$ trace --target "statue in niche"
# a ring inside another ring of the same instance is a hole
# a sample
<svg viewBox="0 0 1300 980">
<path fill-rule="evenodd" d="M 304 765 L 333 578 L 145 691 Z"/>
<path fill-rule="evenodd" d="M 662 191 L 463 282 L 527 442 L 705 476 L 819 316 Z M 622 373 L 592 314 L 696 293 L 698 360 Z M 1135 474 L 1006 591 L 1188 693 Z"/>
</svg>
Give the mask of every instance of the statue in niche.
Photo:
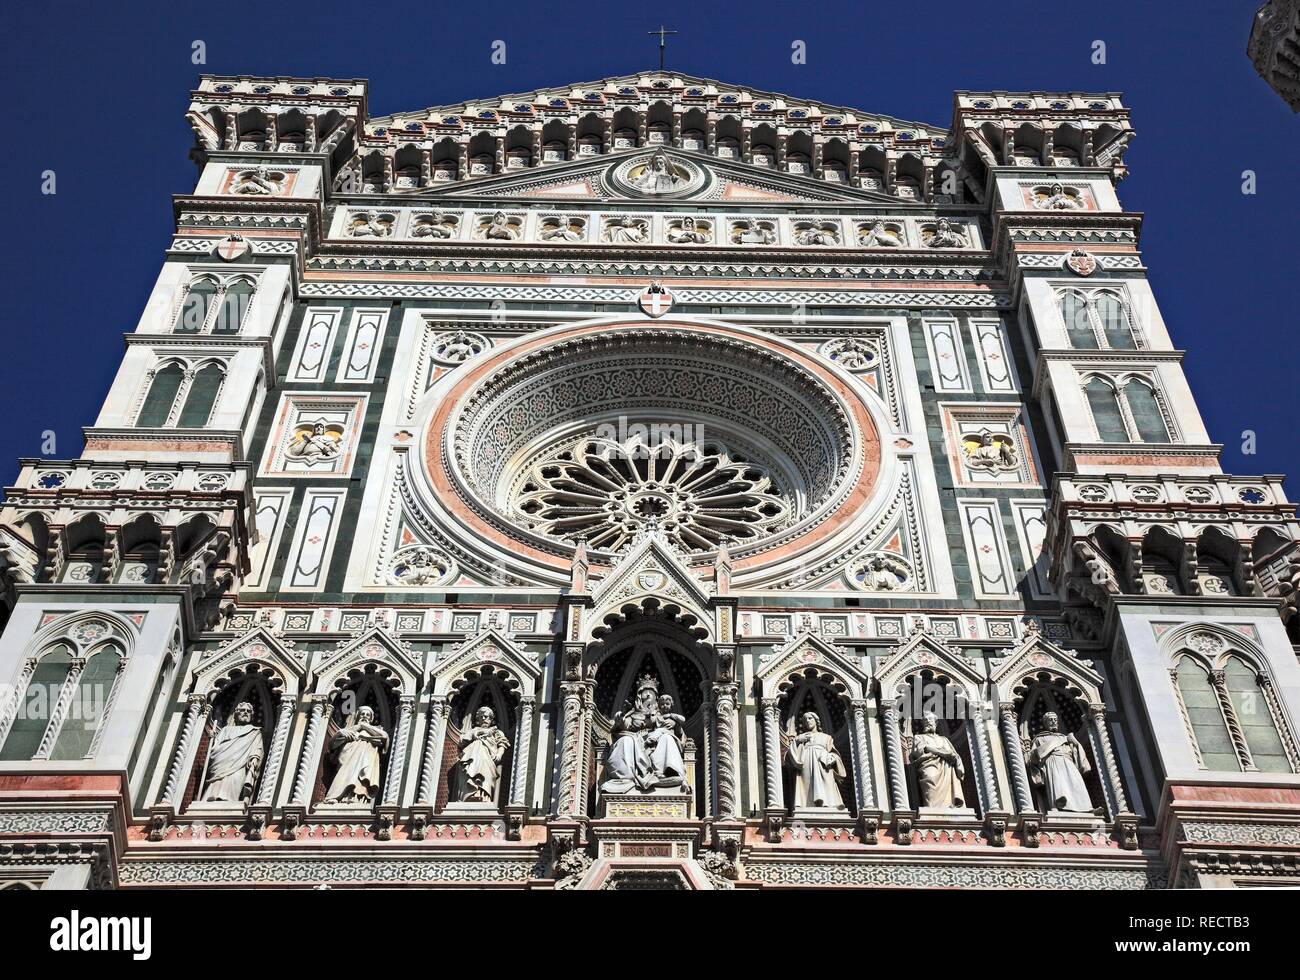
<svg viewBox="0 0 1300 980">
<path fill-rule="evenodd" d="M 1060 732 L 1059 715 L 1049 710 L 1042 715 L 1043 729 L 1032 740 L 1027 760 L 1031 783 L 1042 790 L 1047 810 L 1087 813 L 1095 812 L 1083 777 L 1091 768 L 1082 745 L 1073 734 Z"/>
<path fill-rule="evenodd" d="M 939 218 L 933 231 L 927 238 L 925 244 L 931 248 L 965 248 L 968 243 L 964 233 L 947 218 Z"/>
<path fill-rule="evenodd" d="M 754 221 L 745 226 L 737 227 L 733 233 L 733 241 L 737 244 L 774 244 L 777 236 L 771 227 L 760 222 Z"/>
<path fill-rule="evenodd" d="M 1075 210 L 1083 208 L 1083 203 L 1077 195 L 1068 194 L 1061 183 L 1057 182 L 1049 186 L 1046 193 L 1035 194 L 1034 202 L 1036 207 L 1042 209 L 1065 210 Z"/>
<path fill-rule="evenodd" d="M 878 220 L 869 228 L 862 230 L 859 235 L 859 244 L 864 247 L 902 247 L 904 243 L 898 231 Z"/>
<path fill-rule="evenodd" d="M 965 805 L 961 781 L 965 774 L 963 761 L 950 740 L 937 731 L 938 716 L 930 711 L 923 715 L 920 732 L 913 735 L 909 760 L 915 767 L 916 778 L 922 805 L 929 807 L 959 808 Z"/>
<path fill-rule="evenodd" d="M 519 231 L 513 226 L 504 212 L 498 210 L 482 228 L 480 232 L 480 237 L 489 240 L 513 240 L 519 237 Z"/>
<path fill-rule="evenodd" d="M 209 749 L 203 789 L 199 801 L 241 803 L 251 799 L 262 764 L 265 751 L 264 736 L 260 726 L 253 724 L 253 705 L 248 702 L 241 702 L 235 706 L 226 723 L 215 735 Z"/>
<path fill-rule="evenodd" d="M 370 806 L 374 803 L 379 793 L 380 765 L 380 753 L 387 748 L 389 736 L 375 721 L 374 710 L 368 706 L 362 706 L 357 711 L 350 724 L 333 735 L 330 745 L 331 751 L 335 752 L 337 769 L 325 796 L 325 802 Z"/>
<path fill-rule="evenodd" d="M 685 182 L 674 170 L 666 152 L 661 148 L 654 151 L 642 171 L 630 180 L 631 185 L 644 193 L 655 194 L 670 193 L 680 188 Z"/>
<path fill-rule="evenodd" d="M 696 219 L 689 216 L 683 218 L 679 228 L 669 231 L 668 240 L 673 243 L 684 244 L 704 244 L 710 241 L 711 236 L 707 225 L 702 223 L 697 225 Z"/>
<path fill-rule="evenodd" d="M 491 707 L 481 706 L 474 712 L 472 727 L 462 733 L 460 740 L 460 754 L 456 769 L 456 798 L 462 802 L 497 804 L 501 778 L 501 765 L 504 754 L 510 743 L 503 732 L 495 724 L 495 715 Z"/>
<path fill-rule="evenodd" d="M 795 808 L 846 809 L 836 780 L 846 778 L 847 774 L 843 761 L 830 735 L 820 730 L 820 722 L 817 713 L 808 711 L 799 716 L 799 733 L 791 740 L 786 756 L 786 763 L 795 773 Z"/>
<path fill-rule="evenodd" d="M 339 454 L 339 439 L 334 434 L 327 432 L 324 421 L 316 421 L 309 430 L 303 427 L 285 451 L 286 457 L 308 463 L 332 459 Z"/>
<path fill-rule="evenodd" d="M 627 712 L 615 712 L 612 731 L 613 741 L 606 755 L 604 780 L 600 788 L 603 793 L 653 793 L 662 789 L 688 790 L 682 750 L 682 716 L 672 712 L 672 698 L 658 696 L 659 680 L 648 674 L 640 677 L 634 702 Z"/>
<path fill-rule="evenodd" d="M 411 232 L 412 237 L 419 238 L 425 237 L 447 239 L 453 236 L 454 222 L 438 211 L 430 215 L 420 217 L 413 226 Z"/>
<path fill-rule="evenodd" d="M 611 223 L 606 227 L 604 237 L 608 243 L 621 244 L 640 244 L 645 243 L 647 236 L 647 227 L 645 222 L 637 220 L 628 215 L 623 215 L 617 222 Z"/>
</svg>

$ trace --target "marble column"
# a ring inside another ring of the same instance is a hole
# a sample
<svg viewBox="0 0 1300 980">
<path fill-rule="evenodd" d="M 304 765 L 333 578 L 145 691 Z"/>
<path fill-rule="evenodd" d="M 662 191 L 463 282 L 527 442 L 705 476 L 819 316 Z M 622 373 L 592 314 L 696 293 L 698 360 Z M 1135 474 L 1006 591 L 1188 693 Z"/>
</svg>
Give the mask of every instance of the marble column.
<svg viewBox="0 0 1300 980">
<path fill-rule="evenodd" d="M 332 704 L 332 697 L 325 695 L 312 695 L 309 700 L 311 706 L 309 724 L 292 792 L 291 803 L 296 806 L 307 806 L 310 802 L 311 784 L 320 762 L 321 748 L 328 722 L 328 712 Z"/>
<path fill-rule="evenodd" d="M 1244 772 L 1259 771 L 1254 763 L 1247 743 L 1226 685 L 1226 675 L 1224 670 L 1215 670 L 1211 672 L 1212 685 L 1237 755 Z"/>
<path fill-rule="evenodd" d="M 398 805 L 401 786 L 403 780 L 409 735 L 410 723 L 414 708 L 415 699 L 413 695 L 402 695 L 399 700 L 399 714 L 392 738 L 387 774 L 382 803 L 386 806 Z"/>
<path fill-rule="evenodd" d="M 892 807 L 894 811 L 910 811 L 910 806 L 900 726 L 901 718 L 897 701 L 890 701 L 885 707 L 883 721 L 884 728 L 883 732 L 886 752 L 886 759 Z"/>
<path fill-rule="evenodd" d="M 5 706 L 4 713 L 0 718 L 0 746 L 4 742 L 24 700 L 31 678 L 35 671 L 38 661 L 37 657 L 29 657 L 24 663 L 23 668 L 13 687 L 12 692 Z"/>
<path fill-rule="evenodd" d="M 443 754 L 447 723 L 448 701 L 444 696 L 436 696 L 430 699 L 428 726 L 424 750 L 424 755 L 417 797 L 417 805 L 432 806 L 436 801 L 437 788 L 436 782 Z"/>
<path fill-rule="evenodd" d="M 535 698 L 529 696 L 520 698 L 514 744 L 513 771 L 508 801 L 509 805 L 524 805 L 524 797 L 526 792 L 529 761 L 531 754 L 532 726 Z"/>
<path fill-rule="evenodd" d="M 176 805 L 180 803 L 179 796 L 182 791 L 182 779 L 192 764 L 192 757 L 197 745 L 198 735 L 203 726 L 203 722 L 211 712 L 211 704 L 206 697 L 200 694 L 191 694 L 187 700 L 187 710 L 183 724 L 179 741 L 168 776 L 161 800 L 159 805 Z"/>
<path fill-rule="evenodd" d="M 853 769 L 858 810 L 875 808 L 875 803 L 871 772 L 867 723 L 869 705 L 866 700 L 858 699 L 850 703 L 850 739 L 853 761 Z"/>
<path fill-rule="evenodd" d="M 572 681 L 561 684 L 562 708 L 562 732 L 558 779 L 557 814 L 562 817 L 575 817 L 584 815 L 586 790 L 585 779 L 586 751 L 586 707 L 587 683 L 580 681 Z"/>
<path fill-rule="evenodd" d="M 784 810 L 783 776 L 779 726 L 778 701 L 772 698 L 764 698 L 761 702 L 761 709 L 764 745 L 764 760 L 766 808 L 776 810 Z"/>
<path fill-rule="evenodd" d="M 974 713 L 970 719 L 970 723 L 973 734 L 972 761 L 978 770 L 976 782 L 983 798 L 981 802 L 985 813 L 1001 810 L 1000 796 L 994 773 L 992 753 L 986 725 L 985 704 L 981 702 L 981 710 Z"/>
<path fill-rule="evenodd" d="M 1088 705 L 1089 725 L 1089 733 L 1092 743 L 1094 757 L 1101 771 L 1101 782 L 1106 798 L 1107 805 L 1112 818 L 1129 811 L 1116 758 L 1107 725 L 1105 704 L 1098 703 Z"/>
<path fill-rule="evenodd" d="M 1023 813 L 1035 811 L 1018 724 L 1014 705 L 1006 703 L 999 706 L 1002 738 L 1011 773 L 1015 800 L 1018 812 Z"/>
<path fill-rule="evenodd" d="M 736 746 L 736 684 L 725 683 L 713 685 L 712 695 L 716 736 L 715 768 L 717 779 L 718 818 L 722 820 L 738 819 L 738 800 Z"/>
<path fill-rule="evenodd" d="M 282 767 L 290 729 L 297 705 L 296 698 L 286 695 L 281 695 L 276 723 L 266 765 L 260 778 L 260 785 L 256 800 L 256 806 L 269 806 L 273 804 L 275 790 Z"/>
<path fill-rule="evenodd" d="M 33 760 L 48 759 L 61 728 L 70 710 L 72 701 L 78 686 L 79 678 L 87 662 L 85 658 L 72 658 L 68 674 L 50 714 L 50 718 L 37 751 L 33 756 Z"/>
</svg>

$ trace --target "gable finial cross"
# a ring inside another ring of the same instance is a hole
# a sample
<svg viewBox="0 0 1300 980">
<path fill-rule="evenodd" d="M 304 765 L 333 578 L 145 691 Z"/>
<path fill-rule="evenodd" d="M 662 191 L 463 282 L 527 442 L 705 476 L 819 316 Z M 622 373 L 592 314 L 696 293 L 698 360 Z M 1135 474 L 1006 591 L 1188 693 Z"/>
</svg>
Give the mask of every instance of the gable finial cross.
<svg viewBox="0 0 1300 980">
<path fill-rule="evenodd" d="M 658 30 L 647 32 L 648 36 L 659 36 L 659 69 L 662 73 L 664 67 L 666 40 L 666 36 L 680 33 L 675 30 L 668 30 L 662 25 Z"/>
</svg>

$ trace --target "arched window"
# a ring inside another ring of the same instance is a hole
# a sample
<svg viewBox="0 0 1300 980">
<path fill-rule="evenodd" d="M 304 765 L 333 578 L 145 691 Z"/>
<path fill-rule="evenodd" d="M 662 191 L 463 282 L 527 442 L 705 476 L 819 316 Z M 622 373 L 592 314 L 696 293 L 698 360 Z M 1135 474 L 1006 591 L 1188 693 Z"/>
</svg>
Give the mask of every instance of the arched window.
<svg viewBox="0 0 1300 980">
<path fill-rule="evenodd" d="M 72 663 L 73 649 L 67 644 L 59 643 L 40 657 L 28 682 L 18 716 L 13 721 L 0 753 L 0 760 L 29 760 L 37 753 L 50 720 L 51 713 L 67 680 Z"/>
<path fill-rule="evenodd" d="M 221 368 L 214 364 L 209 364 L 195 373 L 191 383 L 177 423 L 179 427 L 190 427 L 197 428 L 205 426 L 209 420 L 224 377 Z"/>
<path fill-rule="evenodd" d="M 136 420 L 136 427 L 160 427 L 166 424 L 184 379 L 184 369 L 178 364 L 173 362 L 157 370 Z"/>
<path fill-rule="evenodd" d="M 1204 766 L 1209 770 L 1222 771 L 1242 771 L 1208 671 L 1192 657 L 1185 656 L 1179 661 L 1176 671 L 1177 684 L 1194 740 Z"/>
<path fill-rule="evenodd" d="M 204 278 L 196 280 L 189 285 L 180 313 L 174 326 L 174 333 L 200 333 L 206 325 L 213 305 L 218 294 L 218 286 L 213 280 Z"/>
<path fill-rule="evenodd" d="M 1251 760 L 1257 770 L 1269 772 L 1291 772 L 1291 765 L 1264 692 L 1255 671 L 1237 657 L 1229 657 L 1224 666 L 1224 680 L 1235 716 L 1244 734 Z"/>
<path fill-rule="evenodd" d="M 1120 443 L 1130 441 L 1123 418 L 1116 390 L 1105 380 L 1094 377 L 1085 384 L 1085 391 L 1100 441 L 1106 443 Z"/>
<path fill-rule="evenodd" d="M 238 333 L 253 295 L 253 285 L 246 280 L 241 279 L 234 282 L 225 289 L 218 307 L 212 333 Z"/>
<path fill-rule="evenodd" d="M 1083 296 L 1073 292 L 1067 292 L 1061 298 L 1061 310 L 1069 341 L 1072 347 L 1078 349 L 1095 349 L 1099 347 L 1089 314 L 1086 301 Z"/>
<path fill-rule="evenodd" d="M 1137 349 L 1137 345 L 1131 317 L 1124 301 L 1112 292 L 1094 292 L 1086 294 L 1072 290 L 1061 294 L 1060 309 L 1070 346 L 1077 349 Z"/>
<path fill-rule="evenodd" d="M 82 759 L 90 754 L 96 734 L 104 719 L 109 701 L 122 661 L 122 651 L 113 644 L 100 648 L 89 657 L 76 682 L 76 686 L 67 715 L 59 732 L 50 755 L 52 760 Z"/>
<path fill-rule="evenodd" d="M 1167 428 L 1153 388 L 1144 381 L 1133 379 L 1124 386 L 1123 392 L 1138 435 L 1143 443 L 1166 443 L 1170 441 Z"/>
<path fill-rule="evenodd" d="M 1127 311 L 1119 298 L 1109 293 L 1099 293 L 1096 298 L 1095 307 L 1107 346 L 1116 349 L 1135 349 L 1136 345 Z"/>
</svg>

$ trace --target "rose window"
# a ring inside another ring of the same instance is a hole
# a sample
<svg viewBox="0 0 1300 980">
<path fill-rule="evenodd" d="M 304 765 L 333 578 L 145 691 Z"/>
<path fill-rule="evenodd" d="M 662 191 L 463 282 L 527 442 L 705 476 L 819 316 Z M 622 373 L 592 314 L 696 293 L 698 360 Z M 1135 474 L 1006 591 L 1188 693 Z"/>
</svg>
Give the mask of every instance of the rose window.
<svg viewBox="0 0 1300 980">
<path fill-rule="evenodd" d="M 550 538 L 586 541 L 590 547 L 616 550 L 631 541 L 640 530 L 656 526 L 687 552 L 715 549 L 721 542 L 760 538 L 789 522 L 792 506 L 767 467 L 717 444 L 700 445 L 666 440 L 653 445 L 632 441 L 622 444 L 608 438 L 589 438 L 552 453 L 533 465 L 517 492 L 515 504 L 520 523 Z"/>
</svg>

